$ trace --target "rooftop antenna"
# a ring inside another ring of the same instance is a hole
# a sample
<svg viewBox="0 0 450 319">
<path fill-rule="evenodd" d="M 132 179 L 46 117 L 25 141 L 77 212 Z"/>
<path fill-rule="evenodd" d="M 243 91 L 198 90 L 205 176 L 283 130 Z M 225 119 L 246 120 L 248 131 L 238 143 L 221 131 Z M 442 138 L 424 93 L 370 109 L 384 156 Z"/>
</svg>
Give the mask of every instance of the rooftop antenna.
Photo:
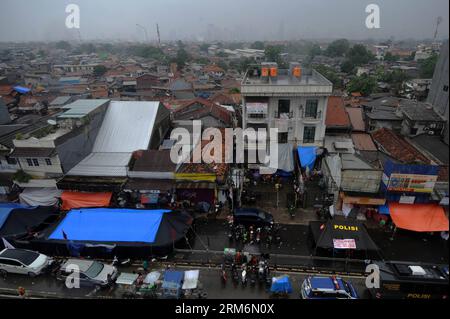
<svg viewBox="0 0 450 319">
<path fill-rule="evenodd" d="M 441 16 L 439 16 L 436 21 L 436 27 L 433 39 L 433 42 L 435 42 L 437 37 L 439 25 L 440 25 L 443 19 Z"/>
<path fill-rule="evenodd" d="M 156 24 L 157 34 L 158 38 L 158 42 L 159 46 L 161 46 L 161 42 L 160 33 L 159 26 L 160 25 Z"/>
</svg>

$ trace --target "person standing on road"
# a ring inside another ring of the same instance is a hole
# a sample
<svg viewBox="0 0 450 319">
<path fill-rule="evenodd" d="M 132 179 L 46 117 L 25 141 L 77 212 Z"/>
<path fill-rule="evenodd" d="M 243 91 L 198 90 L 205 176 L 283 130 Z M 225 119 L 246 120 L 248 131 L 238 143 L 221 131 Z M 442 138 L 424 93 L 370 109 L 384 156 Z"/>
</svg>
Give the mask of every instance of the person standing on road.
<svg viewBox="0 0 450 319">
<path fill-rule="evenodd" d="M 25 288 L 20 286 L 19 288 L 18 286 L 18 293 L 20 298 L 25 299 L 26 297 L 26 292 Z"/>
</svg>

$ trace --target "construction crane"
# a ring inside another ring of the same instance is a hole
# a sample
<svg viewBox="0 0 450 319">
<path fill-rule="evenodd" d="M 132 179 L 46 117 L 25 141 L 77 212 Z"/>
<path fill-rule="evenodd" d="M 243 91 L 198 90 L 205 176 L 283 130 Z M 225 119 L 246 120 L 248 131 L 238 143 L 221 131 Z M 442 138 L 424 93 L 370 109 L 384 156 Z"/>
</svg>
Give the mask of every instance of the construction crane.
<svg viewBox="0 0 450 319">
<path fill-rule="evenodd" d="M 139 24 L 136 24 L 136 26 L 144 31 L 145 35 L 146 43 L 150 42 L 149 41 L 148 33 L 146 28 L 143 26 Z"/>
<path fill-rule="evenodd" d="M 158 45 L 161 46 L 161 42 L 160 33 L 159 26 L 157 23 L 156 25 L 158 40 Z"/>
<path fill-rule="evenodd" d="M 440 15 L 437 19 L 436 23 L 436 27 L 433 39 L 433 42 L 435 42 L 437 37 L 439 25 L 441 24 L 443 18 Z"/>
</svg>

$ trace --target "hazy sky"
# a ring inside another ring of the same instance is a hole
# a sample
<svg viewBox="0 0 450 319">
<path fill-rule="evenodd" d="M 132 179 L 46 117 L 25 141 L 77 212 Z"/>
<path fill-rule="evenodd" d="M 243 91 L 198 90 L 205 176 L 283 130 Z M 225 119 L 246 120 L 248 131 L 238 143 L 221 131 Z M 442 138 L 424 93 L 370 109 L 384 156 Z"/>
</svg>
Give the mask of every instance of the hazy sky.
<svg viewBox="0 0 450 319">
<path fill-rule="evenodd" d="M 144 40 L 146 35 L 136 24 L 146 26 L 150 40 L 156 39 L 156 23 L 160 25 L 162 41 L 182 39 L 205 40 L 257 40 L 332 38 L 364 39 L 369 38 L 388 38 L 392 36 L 396 39 L 412 38 L 421 39 L 433 37 L 437 17 L 442 16 L 443 20 L 439 29 L 438 38 L 448 38 L 449 20 L 449 0 L 273 0 L 0 0 L 0 41 L 13 41 L 78 39 L 78 32 L 65 27 L 66 5 L 72 3 L 79 5 L 81 12 L 81 27 L 79 33 L 83 39 L 113 39 Z M 368 30 L 365 26 L 366 13 L 365 8 L 370 2 L 380 6 L 381 28 Z"/>
</svg>

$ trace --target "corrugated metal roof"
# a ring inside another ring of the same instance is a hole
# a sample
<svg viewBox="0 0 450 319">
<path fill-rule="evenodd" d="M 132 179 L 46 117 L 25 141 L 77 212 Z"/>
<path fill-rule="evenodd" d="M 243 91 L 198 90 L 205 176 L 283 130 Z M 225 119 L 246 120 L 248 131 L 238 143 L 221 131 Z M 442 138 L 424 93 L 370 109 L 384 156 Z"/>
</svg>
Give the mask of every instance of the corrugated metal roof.
<svg viewBox="0 0 450 319">
<path fill-rule="evenodd" d="M 29 147 L 16 147 L 10 156 L 14 158 L 26 157 L 33 158 L 48 158 L 52 157 L 55 152 L 55 149 L 53 148 L 30 147 Z"/>
<path fill-rule="evenodd" d="M 377 151 L 377 148 L 372 139 L 371 135 L 366 133 L 354 133 L 351 135 L 353 141 L 356 148 L 356 149 L 364 151 Z"/>
<path fill-rule="evenodd" d="M 133 152 L 137 150 L 147 149 L 151 138 L 156 117 L 160 106 L 159 102 L 134 102 L 113 101 L 109 106 L 98 135 L 95 142 L 92 153 L 71 170 L 67 175 L 78 176 L 126 176 L 127 172 L 126 168 L 128 164 Z"/>
<path fill-rule="evenodd" d="M 85 116 L 99 107 L 111 101 L 107 99 L 100 99 L 96 100 L 78 100 L 70 104 L 64 106 L 63 109 L 67 109 L 69 110 L 58 116 L 60 118 L 80 118 Z"/>
<path fill-rule="evenodd" d="M 346 110 L 348 115 L 350 119 L 351 124 L 353 128 L 353 131 L 365 131 L 365 123 L 363 117 L 363 113 L 362 108 L 347 107 Z"/>
</svg>

